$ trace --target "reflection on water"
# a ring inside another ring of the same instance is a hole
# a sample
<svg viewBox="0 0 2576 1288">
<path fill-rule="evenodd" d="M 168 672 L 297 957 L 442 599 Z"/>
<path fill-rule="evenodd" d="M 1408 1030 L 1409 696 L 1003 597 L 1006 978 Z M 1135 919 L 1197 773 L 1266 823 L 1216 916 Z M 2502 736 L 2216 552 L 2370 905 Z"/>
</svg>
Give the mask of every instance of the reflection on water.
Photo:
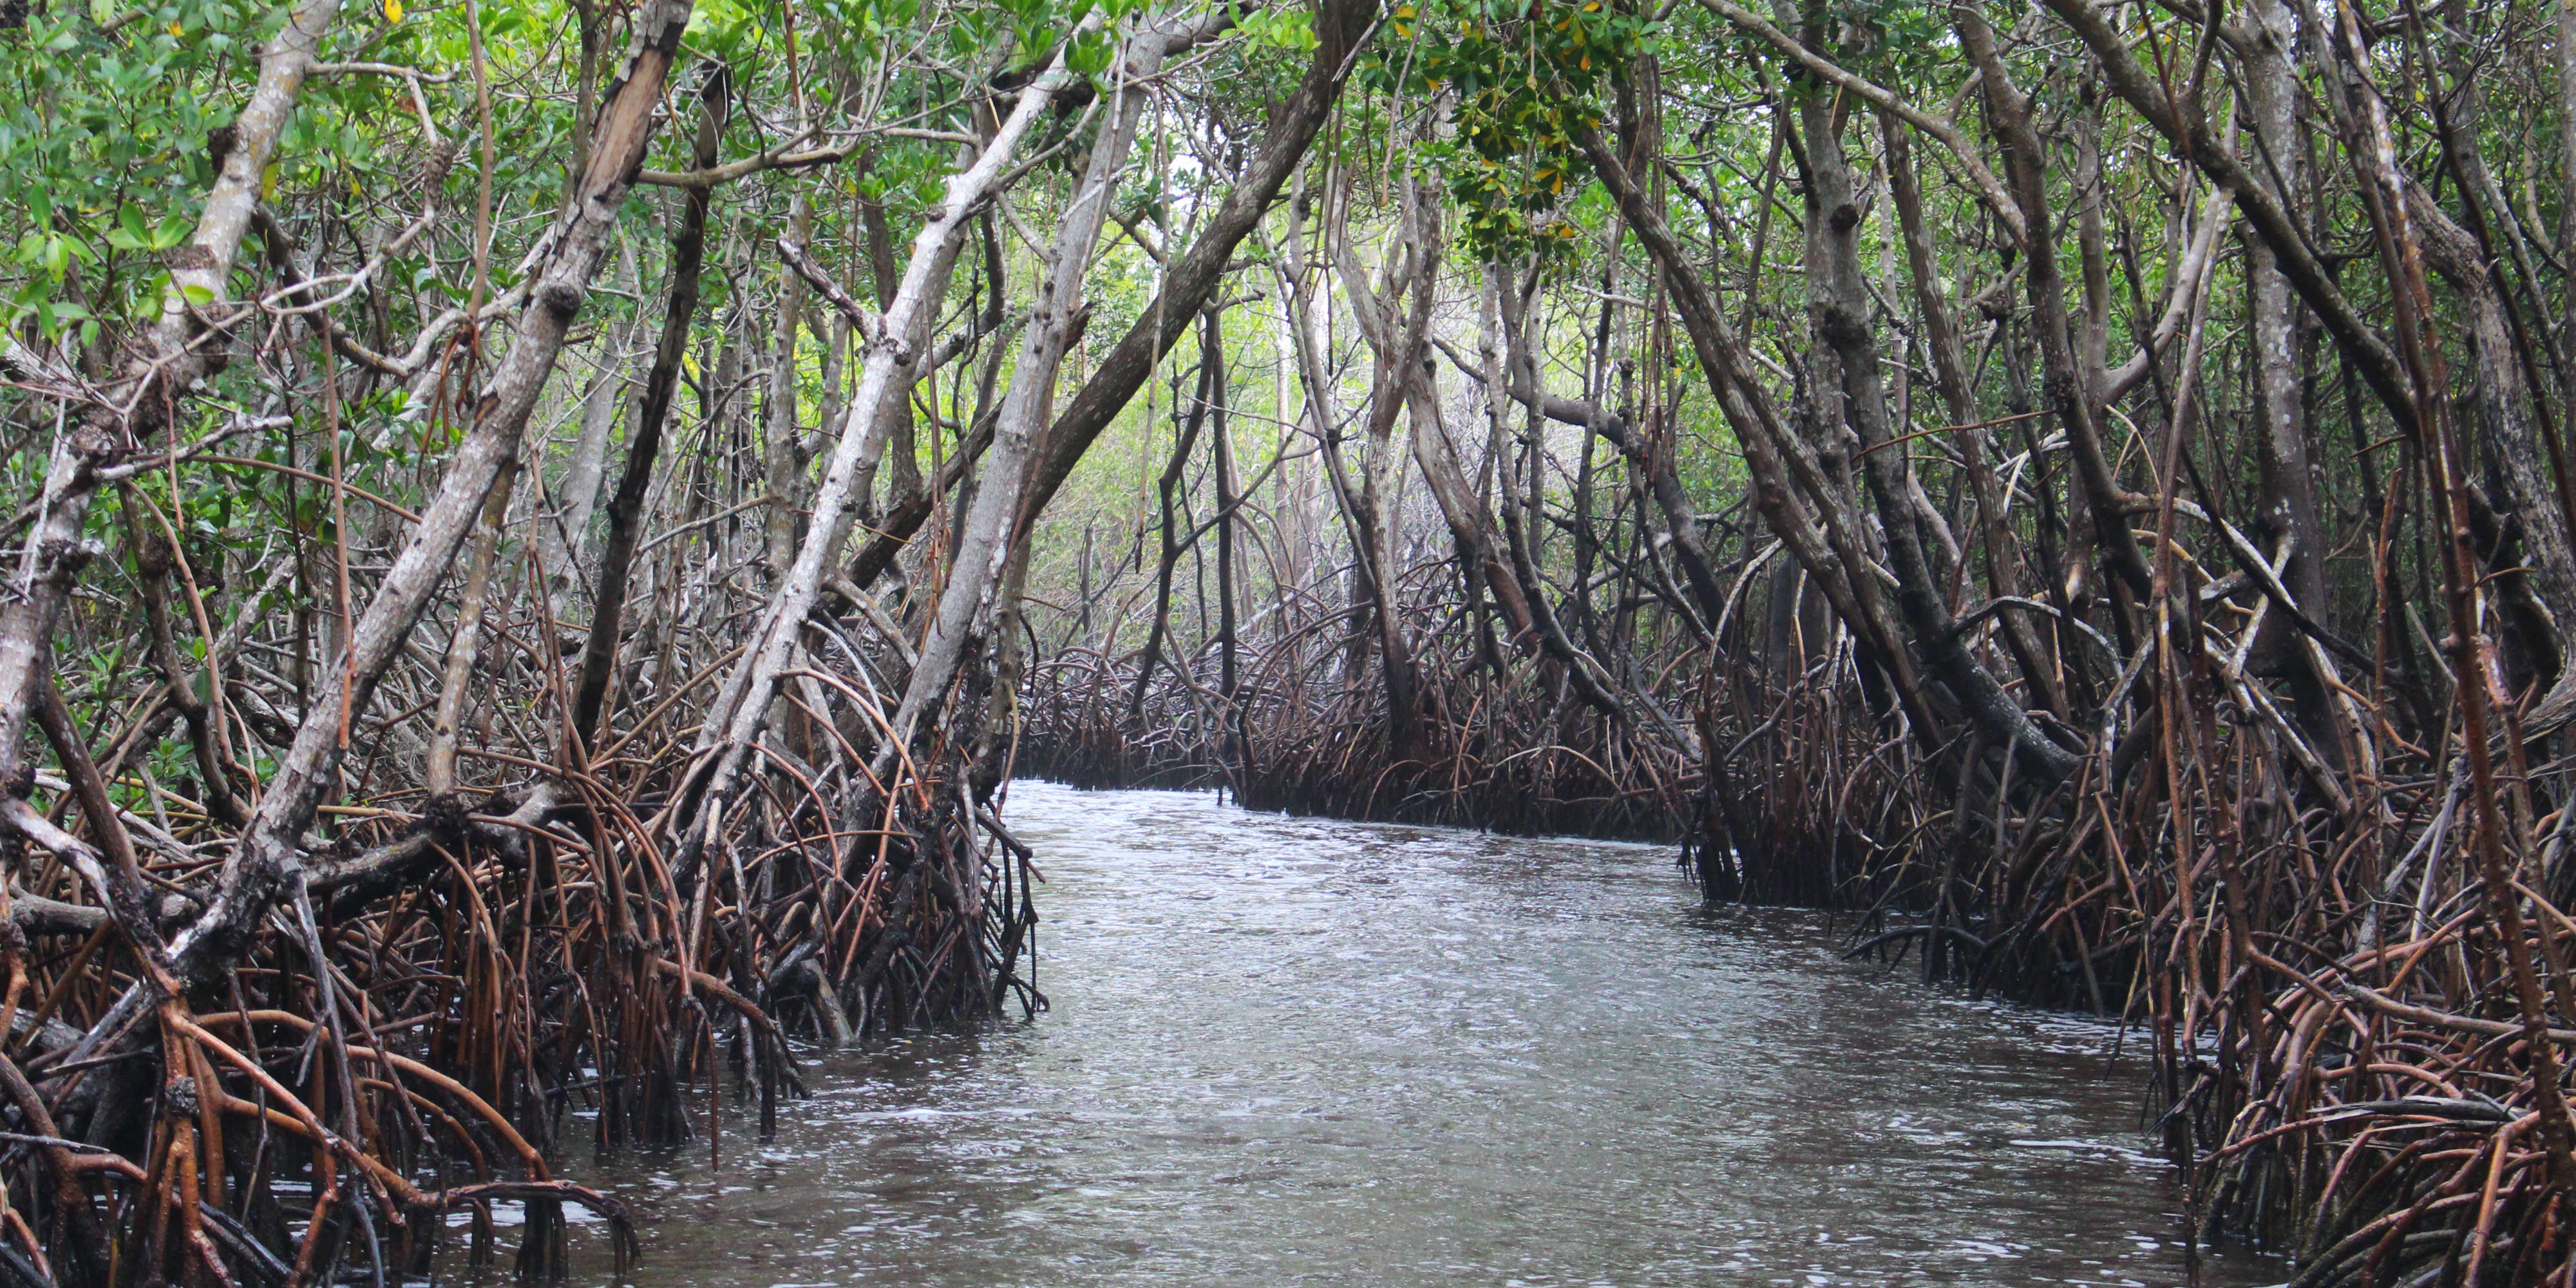
<svg viewBox="0 0 2576 1288">
<path fill-rule="evenodd" d="M 2104 1078 L 2110 1029 L 1968 1001 L 1840 960 L 1820 920 L 1801 914 L 1702 909 L 1661 848 L 1515 839 L 1248 814 L 1201 794 L 1093 793 L 1022 782 L 1006 813 L 1044 865 L 1041 981 L 1055 1008 L 1032 1023 L 915 1038 L 830 1057 L 808 1069 L 813 1098 L 783 1108 L 779 1138 L 763 1146 L 728 1130 L 722 1170 L 708 1171 L 705 1147 L 581 1168 L 632 1201 L 645 1221 L 640 1286 L 1251 1284 L 2179 1284 L 2186 1281 L 2168 1170 L 2139 1151 L 2136 1059 Z M 2203 1265 L 2204 1284 L 2257 1283 L 2267 1266 L 2238 1256 Z"/>
</svg>

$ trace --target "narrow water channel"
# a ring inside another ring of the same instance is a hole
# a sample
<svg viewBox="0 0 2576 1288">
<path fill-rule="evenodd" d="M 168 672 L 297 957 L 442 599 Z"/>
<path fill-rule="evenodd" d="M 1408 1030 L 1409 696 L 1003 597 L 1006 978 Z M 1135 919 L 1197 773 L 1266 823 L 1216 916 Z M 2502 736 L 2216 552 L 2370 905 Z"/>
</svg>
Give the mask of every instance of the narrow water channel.
<svg viewBox="0 0 2576 1288">
<path fill-rule="evenodd" d="M 821 1059 L 768 1145 L 728 1128 L 723 1168 L 710 1171 L 705 1145 L 582 1168 L 634 1204 L 644 1222 L 639 1288 L 900 1285 L 2180 1284 L 2187 1281 L 2171 1175 L 2140 1147 L 2137 1053 L 2106 1078 L 2111 1028 L 1968 1000 L 1838 958 L 1839 940 L 1812 914 L 1703 909 L 1663 849 L 1251 815 L 1204 794 L 1090 793 L 1021 782 L 1005 813 L 1044 865 L 1040 980 L 1054 1007 L 1035 1021 L 902 1041 Z M 2283 1274 L 2239 1255 L 2202 1264 L 2201 1284 L 2251 1284 Z"/>
</svg>

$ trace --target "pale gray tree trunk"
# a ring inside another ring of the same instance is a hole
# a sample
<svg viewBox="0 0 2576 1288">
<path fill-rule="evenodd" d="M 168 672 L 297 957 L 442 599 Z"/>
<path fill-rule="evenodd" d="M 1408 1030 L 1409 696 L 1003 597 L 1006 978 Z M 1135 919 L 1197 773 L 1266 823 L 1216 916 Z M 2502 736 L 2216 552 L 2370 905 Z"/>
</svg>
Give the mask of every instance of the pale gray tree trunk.
<svg viewBox="0 0 2576 1288">
<path fill-rule="evenodd" d="M 567 458 L 560 482 L 545 499 L 548 505 L 535 519 L 535 540 L 546 589 L 548 622 L 562 622 L 574 587 L 581 582 L 580 564 L 586 553 L 590 525 L 602 490 L 607 450 L 620 408 L 631 404 L 628 375 L 636 355 L 635 344 L 644 327 L 644 312 L 639 291 L 640 275 L 633 246 L 621 240 L 619 259 L 620 283 L 638 299 L 634 315 L 610 337 L 603 337 L 600 370 L 584 405 L 580 431 Z"/>
<path fill-rule="evenodd" d="M 456 449 L 442 484 L 356 622 L 347 649 L 321 676 L 312 702 L 217 885 L 208 909 L 171 945 L 183 977 L 197 979 L 220 967 L 265 917 L 296 863 L 304 835 L 386 670 L 400 655 L 502 473 L 515 463 L 523 429 L 596 273 L 655 124 L 655 108 L 692 9 L 691 0 L 646 0 L 633 19 L 635 41 L 605 106 L 573 203 L 551 227 L 535 264 L 531 305 L 519 317 L 513 341 L 476 399 L 473 425 Z M 256 187 L 255 168 L 244 179 Z"/>
<path fill-rule="evenodd" d="M 797 352 L 806 288 L 800 276 L 782 264 L 772 364 L 764 407 L 767 504 L 764 528 L 766 562 L 773 577 L 783 576 L 793 562 L 797 540 L 797 520 L 808 451 L 800 441 L 797 420 Z M 809 240 L 812 212 L 809 199 L 801 192 L 791 200 L 787 238 L 801 246 Z"/>
<path fill-rule="evenodd" d="M 777 584 L 700 727 L 688 780 L 654 825 L 674 829 L 683 849 L 676 870 L 683 883 L 694 882 L 696 868 L 739 780 L 744 757 L 760 735 L 775 686 L 818 595 L 835 552 L 830 537 L 843 531 L 844 516 L 858 500 L 855 484 L 866 435 L 850 432 L 853 425 L 873 422 L 886 398 L 902 396 L 915 355 L 903 342 L 931 293 L 933 272 L 944 245 L 960 236 L 974 208 L 992 191 L 1018 147 L 1050 100 L 1076 82 L 1058 57 L 1022 90 L 1011 112 L 972 165 L 948 177 L 944 197 L 915 238 L 909 264 L 888 308 L 871 326 L 862 373 L 815 500 L 811 521 L 793 563 Z"/>
<path fill-rule="evenodd" d="M 108 393 L 112 406 L 95 409 L 77 426 L 58 422 L 35 519 L 30 525 L 5 606 L 0 606 L 0 768 L 26 764 L 25 730 L 37 689 L 47 669 L 54 624 L 83 566 L 100 551 L 83 531 L 102 464 L 138 439 L 155 439 L 178 419 L 173 413 L 208 366 L 209 347 L 191 347 L 204 317 L 226 313 L 228 276 L 259 203 L 262 176 L 277 147 L 340 0 L 304 0 L 262 50 L 251 97 L 230 125 L 233 139 L 191 237 L 169 255 L 170 274 L 159 317 L 150 332 L 149 350 Z"/>
<path fill-rule="evenodd" d="M 898 743 L 908 742 L 923 715 L 942 700 L 978 633 L 975 627 L 1001 580 L 1019 510 L 1021 488 L 1047 417 L 1056 375 L 1083 312 L 1082 285 L 1148 100 L 1175 34 L 1164 22 L 1151 22 L 1127 40 L 1109 76 L 1111 87 L 1083 177 L 1062 215 L 1011 378 L 1000 405 L 993 443 L 984 460 L 982 476 L 960 530 L 948 578 L 892 725 Z M 880 774 L 898 748 L 891 743 L 880 756 Z"/>
</svg>

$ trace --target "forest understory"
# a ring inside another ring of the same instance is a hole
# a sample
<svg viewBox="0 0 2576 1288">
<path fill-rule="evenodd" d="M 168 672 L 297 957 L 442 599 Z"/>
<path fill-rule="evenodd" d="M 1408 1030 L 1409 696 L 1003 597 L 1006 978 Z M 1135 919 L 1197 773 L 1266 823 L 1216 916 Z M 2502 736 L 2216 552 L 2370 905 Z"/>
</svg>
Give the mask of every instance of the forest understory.
<svg viewBox="0 0 2576 1288">
<path fill-rule="evenodd" d="M 13 1 L 0 7 L 0 423 L 10 502 L 0 656 L 0 1278 L 12 1288 L 387 1282 L 495 1255 L 494 1204 L 521 1204 L 517 1273 L 566 1273 L 565 1204 L 592 1208 L 628 1250 L 631 1213 L 549 1170 L 566 1149 L 698 1141 L 799 1093 L 799 1049 L 1045 1007 L 1028 968 L 1044 912 L 1043 863 L 1008 827 L 1008 780 L 1220 788 L 1254 808 L 1673 842 L 1706 897 L 1856 911 L 1854 948 L 1944 983 L 2122 1018 L 2150 1051 L 2158 1138 L 2186 1175 L 2194 1239 L 2281 1249 L 2304 1285 L 2576 1284 L 2576 867 L 2576 466 L 2576 4 L 2543 0 L 1413 0 L 1271 5 L 1145 0 L 295 0 Z"/>
</svg>

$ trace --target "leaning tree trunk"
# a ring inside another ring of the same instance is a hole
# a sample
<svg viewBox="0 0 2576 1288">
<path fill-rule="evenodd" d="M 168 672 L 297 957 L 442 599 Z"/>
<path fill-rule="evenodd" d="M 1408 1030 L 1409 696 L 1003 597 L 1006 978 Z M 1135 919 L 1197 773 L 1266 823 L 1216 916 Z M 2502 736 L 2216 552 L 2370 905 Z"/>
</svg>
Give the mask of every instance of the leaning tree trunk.
<svg viewBox="0 0 2576 1288">
<path fill-rule="evenodd" d="M 693 886 L 698 865 L 741 779 L 744 761 L 768 716 L 777 683 L 820 591 L 834 552 L 829 541 L 854 503 L 858 459 L 867 436 L 850 430 L 875 418 L 884 399 L 902 394 L 901 373 L 917 357 L 901 343 L 930 294 L 933 270 L 944 242 L 961 235 L 968 217 L 1002 177 L 1005 167 L 1048 103 L 1077 80 L 1062 68 L 1061 50 L 1049 67 L 1020 91 L 1012 112 L 970 167 L 948 178 L 944 198 L 915 238 L 911 258 L 891 304 L 871 325 L 862 377 L 847 409 L 797 557 L 773 590 L 701 725 L 686 778 L 653 826 L 680 844 L 674 871 L 684 889 Z M 804 248 L 783 244 L 781 252 L 801 262 Z"/>
<path fill-rule="evenodd" d="M 932 708 L 941 703 L 979 632 L 976 624 L 991 604 L 1009 556 L 1022 485 L 1032 463 L 1059 366 L 1085 316 L 1081 287 L 1149 96 L 1148 84 L 1172 49 L 1185 49 L 1202 36 L 1188 28 L 1150 21 L 1127 42 L 1111 72 L 1112 91 L 1081 181 L 1060 220 L 1034 310 L 1027 324 L 972 503 L 963 518 L 949 565 L 949 574 L 892 724 L 893 736 L 879 755 L 880 778 Z"/>
<path fill-rule="evenodd" d="M 339 0 L 304 0 L 261 51 L 257 81 L 248 102 L 228 127 L 230 144 L 192 235 L 171 253 L 169 279 L 146 351 L 72 433 L 59 435 L 48 462 L 37 509 L 14 580 L 23 589 L 0 608 L 0 767 L 25 765 L 24 729 L 46 669 L 56 622 L 84 566 L 100 551 L 83 530 L 103 470 L 116 455 L 153 442 L 179 423 L 178 409 L 221 351 L 221 343 L 201 343 L 199 319 L 226 302 L 230 269 L 257 210 L 264 173 L 287 127 L 322 38 L 338 11 Z"/>
<path fill-rule="evenodd" d="M 644 522 L 643 514 L 698 304 L 711 190 L 702 186 L 688 190 L 680 225 L 672 239 L 665 315 L 653 362 L 628 437 L 625 464 L 608 511 L 606 541 L 567 728 L 573 744 L 585 758 L 599 729 L 617 662 L 624 611 Z M 731 97 L 731 72 L 720 62 L 710 67 L 699 94 L 699 121 L 693 145 L 694 164 L 702 171 L 715 165 Z"/>
<path fill-rule="evenodd" d="M 401 653 L 501 474 L 513 465 L 527 418 L 588 292 L 654 127 L 656 107 L 691 12 L 691 0 L 647 0 L 634 19 L 635 40 L 617 82 L 606 97 L 590 154 L 567 211 L 555 222 L 533 273 L 532 305 L 520 316 L 512 344 L 476 399 L 473 425 L 457 448 L 440 489 L 355 623 L 345 655 L 325 675 L 240 842 L 224 867 L 208 909 L 171 943 L 177 966 L 188 980 L 212 978 L 284 893 L 302 838 L 348 746 L 348 729 L 367 709 L 384 672 Z"/>
</svg>

